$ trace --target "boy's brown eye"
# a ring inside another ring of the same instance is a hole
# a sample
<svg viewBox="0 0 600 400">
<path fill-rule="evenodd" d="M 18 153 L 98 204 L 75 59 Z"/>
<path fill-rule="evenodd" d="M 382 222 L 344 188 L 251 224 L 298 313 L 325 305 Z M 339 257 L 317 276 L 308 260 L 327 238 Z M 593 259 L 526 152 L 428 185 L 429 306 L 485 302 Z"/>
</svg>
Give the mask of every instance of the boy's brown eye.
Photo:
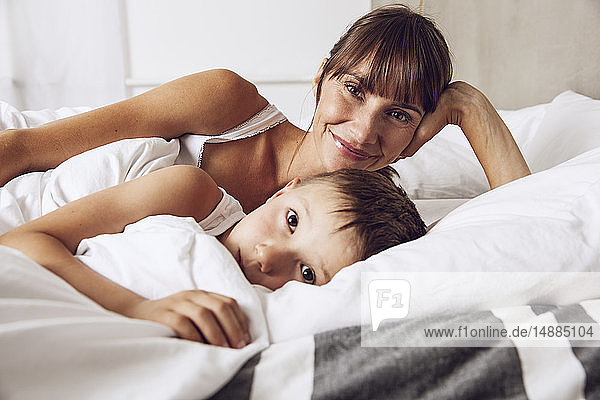
<svg viewBox="0 0 600 400">
<path fill-rule="evenodd" d="M 287 224 L 289 228 L 292 233 L 294 232 L 298 224 L 298 217 L 294 210 L 289 210 L 286 217 L 287 220 Z"/>
<path fill-rule="evenodd" d="M 301 273 L 303 278 L 306 283 L 310 284 L 314 284 L 315 282 L 315 275 L 312 269 L 306 265 L 302 265 L 301 268 Z"/>
</svg>

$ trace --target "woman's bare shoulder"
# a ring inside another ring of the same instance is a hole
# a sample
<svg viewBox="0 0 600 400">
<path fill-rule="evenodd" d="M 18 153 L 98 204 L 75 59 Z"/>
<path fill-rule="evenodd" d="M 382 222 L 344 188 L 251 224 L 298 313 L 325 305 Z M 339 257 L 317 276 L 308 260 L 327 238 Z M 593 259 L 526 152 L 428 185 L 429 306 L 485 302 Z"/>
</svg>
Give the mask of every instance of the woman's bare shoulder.
<svg viewBox="0 0 600 400">
<path fill-rule="evenodd" d="M 214 69 L 185 76 L 165 84 L 147 93 L 168 108 L 163 111 L 169 113 L 173 117 L 184 124 L 179 130 L 184 132 L 208 135 L 216 135 L 243 122 L 255 114 L 267 105 L 268 101 L 260 95 L 255 85 L 234 72 L 226 69 Z"/>
</svg>

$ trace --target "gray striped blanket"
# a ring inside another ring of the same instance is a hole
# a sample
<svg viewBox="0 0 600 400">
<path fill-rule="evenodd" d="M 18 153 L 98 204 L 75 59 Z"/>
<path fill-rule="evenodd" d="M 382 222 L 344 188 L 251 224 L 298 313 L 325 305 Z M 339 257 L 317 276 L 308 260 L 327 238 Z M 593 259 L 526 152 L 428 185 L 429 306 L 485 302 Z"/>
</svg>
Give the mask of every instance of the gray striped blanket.
<svg viewBox="0 0 600 400">
<path fill-rule="evenodd" d="M 321 333 L 311 336 L 272 345 L 248 361 L 228 384 L 211 398 L 220 399 L 386 399 L 600 399 L 600 340 L 557 339 L 556 344 L 537 346 L 515 340 L 479 342 L 477 347 L 439 345 L 426 347 L 422 339 L 424 331 L 447 326 L 480 326 L 484 325 L 512 327 L 506 321 L 514 317 L 532 324 L 550 321 L 567 325 L 591 327 L 597 336 L 600 329 L 600 299 L 566 306 L 535 305 L 421 319 L 386 321 L 376 333 L 354 326 Z M 366 339 L 374 339 L 375 335 L 386 347 L 366 347 Z"/>
</svg>

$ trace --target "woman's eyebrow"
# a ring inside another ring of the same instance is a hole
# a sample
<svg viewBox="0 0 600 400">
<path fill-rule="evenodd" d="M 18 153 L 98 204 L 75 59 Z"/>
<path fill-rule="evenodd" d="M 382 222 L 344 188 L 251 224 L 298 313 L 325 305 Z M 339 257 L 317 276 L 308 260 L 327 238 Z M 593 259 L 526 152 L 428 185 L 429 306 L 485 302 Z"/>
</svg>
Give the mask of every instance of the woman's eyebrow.
<svg viewBox="0 0 600 400">
<path fill-rule="evenodd" d="M 393 101 L 393 105 L 401 108 L 405 108 L 413 111 L 419 114 L 419 116 L 423 116 L 423 111 L 417 106 L 413 104 L 404 103 L 400 102 Z M 364 81 L 366 81 L 365 77 L 356 73 L 352 72 L 345 73 L 358 81 L 360 85 L 370 92 L 372 93 L 374 92 L 372 88 L 368 88 Z"/>
<path fill-rule="evenodd" d="M 422 116 L 423 115 L 423 111 L 416 106 L 416 105 L 404 103 L 394 102 L 394 106 L 395 105 L 399 107 L 409 109 L 419 114 L 419 116 Z"/>
<path fill-rule="evenodd" d="M 346 75 L 348 75 L 356 79 L 360 84 L 364 86 L 365 79 L 363 76 L 356 73 L 351 72 L 347 72 Z"/>
</svg>

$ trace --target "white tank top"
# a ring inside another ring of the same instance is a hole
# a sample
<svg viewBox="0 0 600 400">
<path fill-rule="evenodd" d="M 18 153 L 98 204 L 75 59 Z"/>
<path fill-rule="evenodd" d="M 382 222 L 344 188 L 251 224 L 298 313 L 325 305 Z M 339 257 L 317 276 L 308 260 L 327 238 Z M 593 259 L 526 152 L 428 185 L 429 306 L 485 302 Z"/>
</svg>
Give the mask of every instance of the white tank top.
<svg viewBox="0 0 600 400">
<path fill-rule="evenodd" d="M 268 104 L 267 106 L 247 120 L 235 127 L 223 132 L 219 135 L 211 136 L 192 134 L 186 134 L 179 138 L 180 144 L 180 151 L 175 163 L 193 165 L 200 167 L 205 143 L 222 143 L 251 137 L 264 132 L 274 127 L 288 119 L 272 104 Z"/>
<path fill-rule="evenodd" d="M 230 195 L 222 188 L 220 189 L 224 195 L 213 211 L 204 219 L 197 223 L 208 234 L 214 236 L 220 235 L 244 217 L 245 215 L 239 202 L 234 197 Z"/>
<path fill-rule="evenodd" d="M 205 143 L 222 143 L 247 138 L 264 132 L 288 120 L 274 105 L 269 104 L 255 115 L 239 125 L 224 132 L 217 136 L 209 136 L 193 134 L 186 134 L 179 138 L 180 144 L 180 151 L 175 163 L 193 165 L 200 167 Z M 223 194 L 222 199 L 208 217 L 198 222 L 205 232 L 214 236 L 220 235 L 245 216 L 242 208 L 239 202 L 222 188 L 220 188 Z"/>
</svg>

